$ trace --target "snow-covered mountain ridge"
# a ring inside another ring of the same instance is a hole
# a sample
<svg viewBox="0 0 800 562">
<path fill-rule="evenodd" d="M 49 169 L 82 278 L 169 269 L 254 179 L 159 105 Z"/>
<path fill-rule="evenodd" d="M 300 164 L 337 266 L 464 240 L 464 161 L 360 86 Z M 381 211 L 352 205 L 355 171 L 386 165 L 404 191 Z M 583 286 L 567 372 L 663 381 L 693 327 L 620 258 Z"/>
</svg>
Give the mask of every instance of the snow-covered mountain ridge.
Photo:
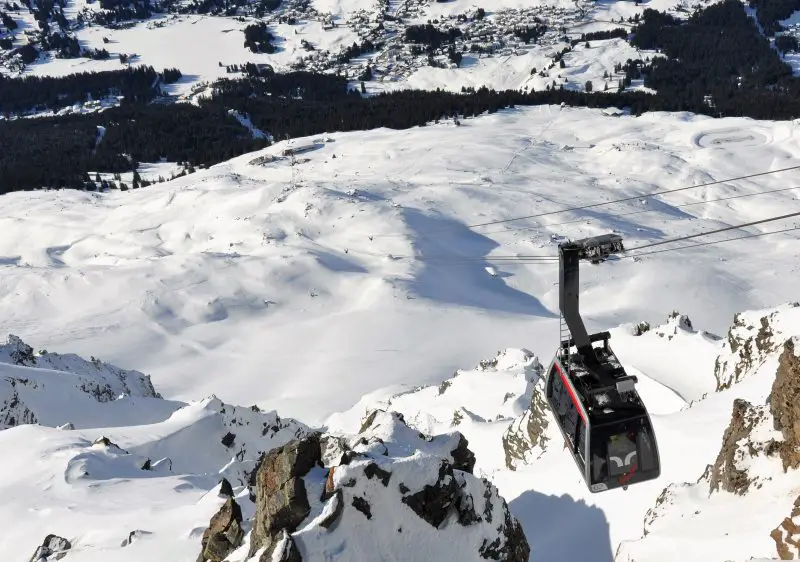
<svg viewBox="0 0 800 562">
<path fill-rule="evenodd" d="M 510 500 L 531 544 L 531 558 L 568 560 L 593 554 L 599 559 L 623 561 L 671 560 L 678 556 L 691 560 L 744 560 L 754 555 L 772 559 L 796 548 L 797 534 L 792 506 L 800 492 L 796 460 L 800 445 L 795 426 L 796 404 L 800 402 L 800 372 L 794 351 L 800 324 L 800 305 L 791 302 L 778 308 L 738 313 L 730 332 L 737 335 L 740 346 L 756 348 L 765 329 L 773 334 L 775 344 L 755 361 L 749 353 L 731 360 L 728 339 L 695 330 L 687 316 L 673 313 L 663 325 L 642 331 L 641 325 L 628 324 L 612 331 L 612 345 L 628 370 L 639 377 L 639 391 L 651 411 L 663 465 L 662 478 L 621 493 L 589 495 L 569 455 L 562 448 L 562 438 L 542 395 L 541 364 L 529 351 L 503 350 L 493 362 L 482 362 L 474 371 L 460 371 L 440 385 L 368 396 L 349 412 L 329 417 L 330 426 L 351 429 L 359 416 L 374 406 L 400 411 L 413 427 L 423 430 L 459 429 L 477 451 L 476 472 L 490 478 Z M 547 502 L 535 498 L 523 516 L 520 498 L 533 491 L 581 498 L 581 503 L 601 509 L 610 528 L 610 535 L 595 522 L 590 509 L 563 510 L 549 524 L 543 524 Z M 585 539 L 570 547 L 556 543 L 568 519 L 585 533 Z M 726 388 L 717 388 L 715 365 L 725 361 L 741 375 Z M 663 363 L 666 356 L 682 358 L 671 366 Z M 635 539 L 644 522 L 644 539 Z M 693 369 L 682 367 L 694 359 Z"/>
<path fill-rule="evenodd" d="M 673 559 L 678 553 L 689 560 L 777 559 L 795 553 L 800 435 L 796 431 L 800 398 L 800 306 L 790 303 L 777 308 L 739 313 L 731 330 L 751 330 L 739 345 L 752 346 L 760 338 L 757 327 L 772 332 L 776 346 L 753 365 L 747 356 L 735 361 L 741 376 L 727 388 L 713 389 L 697 400 L 685 402 L 670 388 L 685 380 L 715 386 L 714 362 L 700 361 L 695 371 L 648 372 L 643 356 L 656 361 L 665 352 L 697 356 L 698 336 L 721 357 L 727 356 L 728 340 L 695 330 L 686 315 L 671 315 L 666 323 L 644 330 L 639 323 L 619 326 L 611 334 L 618 355 L 636 357 L 625 365 L 640 377 L 639 390 L 652 413 L 664 469 L 660 480 L 621 491 L 590 495 L 565 451 L 550 411 L 542 407 L 542 362 L 528 350 L 507 350 L 434 386 L 376 392 L 349 410 L 328 418 L 323 434 L 293 420 L 225 404 L 215 398 L 189 404 L 168 403 L 153 392 L 148 396 L 122 396 L 102 402 L 90 391 L 96 414 L 84 404 L 83 428 L 65 424 L 55 429 L 24 420 L 0 433 L 0 448 L 16 451 L 0 471 L 5 504 L 0 509 L 0 520 L 16 540 L 2 544 L 3 551 L 28 556 L 47 534 L 50 547 L 66 544 L 72 560 L 192 559 L 205 552 L 207 560 L 321 560 L 335 552 L 347 553 L 348 559 L 366 561 L 377 548 L 394 560 L 421 560 L 439 551 L 438 558 L 518 560 L 530 547 L 530 560 L 571 560 L 594 551 L 594 559 L 644 562 Z M 73 379 L 103 381 L 116 368 L 71 358 L 68 371 L 30 366 L 30 347 L 12 337 L 0 356 L 5 377 L 39 381 L 36 391 L 50 399 L 50 420 L 69 419 L 55 414 L 88 390 L 73 385 L 72 395 L 53 383 Z M 305 492 L 286 496 L 285 504 L 273 504 L 263 487 L 295 477 Z M 125 426 L 106 427 L 100 404 L 124 413 Z M 564 542 L 558 529 L 571 526 L 582 528 L 583 539 Z M 36 498 L 25 517 L 13 515 L 30 498 Z M 415 504 L 415 492 L 425 487 L 427 503 Z"/>
</svg>

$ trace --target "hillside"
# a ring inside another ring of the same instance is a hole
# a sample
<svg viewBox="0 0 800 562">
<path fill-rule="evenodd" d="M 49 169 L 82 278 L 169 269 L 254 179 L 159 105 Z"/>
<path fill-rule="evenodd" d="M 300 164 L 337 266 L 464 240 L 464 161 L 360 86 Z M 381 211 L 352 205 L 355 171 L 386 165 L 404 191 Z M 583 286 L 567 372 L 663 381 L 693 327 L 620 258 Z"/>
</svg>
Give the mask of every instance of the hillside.
<svg viewBox="0 0 800 562">
<path fill-rule="evenodd" d="M 228 405 L 214 397 L 194 403 L 167 403 L 158 396 L 87 400 L 80 419 L 63 407 L 94 394 L 78 387 L 66 392 L 51 386 L 78 377 L 95 381 L 114 367 L 81 367 L 73 357 L 70 371 L 42 370 L 39 364 L 56 364 L 12 337 L 0 367 L 8 381 L 37 381 L 36 393 L 51 399 L 50 418 L 79 419 L 79 426 L 17 425 L 0 432 L 0 447 L 15 454 L 0 470 L 4 498 L 0 520 L 9 533 L 0 538 L 0 546 L 15 559 L 23 559 L 40 544 L 78 561 L 147 559 L 256 561 L 281 554 L 288 560 L 322 560 L 336 553 L 364 561 L 378 549 L 391 560 L 422 560 L 432 556 L 465 560 L 573 560 L 586 557 L 602 561 L 718 560 L 787 559 L 796 545 L 797 435 L 793 427 L 800 390 L 800 365 L 795 351 L 800 331 L 800 307 L 792 302 L 773 309 L 742 312 L 724 338 L 695 330 L 687 316 L 674 316 L 638 336 L 630 324 L 612 330 L 617 352 L 695 358 L 694 369 L 654 370 L 642 362 L 627 367 L 640 378 L 639 390 L 651 410 L 663 465 L 661 479 L 622 490 L 590 495 L 565 450 L 551 413 L 542 408 L 542 363 L 530 351 L 508 349 L 435 385 L 374 392 L 349 410 L 330 416 L 321 432 L 272 413 Z M 689 403 L 678 396 L 687 386 L 711 388 L 729 379 L 712 365 L 726 364 L 740 375 L 728 388 L 709 392 Z M 305 491 L 284 496 L 269 491 L 294 477 Z M 125 425 L 105 426 L 103 410 L 121 414 Z M 19 365 L 19 349 L 38 362 Z M 38 517 L 16 517 L 19 509 L 35 510 Z M 581 528 L 578 538 L 565 529 Z"/>
<path fill-rule="evenodd" d="M 555 241 L 617 230 L 629 247 L 787 213 L 797 208 L 792 171 L 647 198 L 648 193 L 786 167 L 798 161 L 793 123 L 717 120 L 684 114 L 608 117 L 597 111 L 542 106 L 502 112 L 458 125 L 447 123 L 403 131 L 376 130 L 317 137 L 317 149 L 292 158 L 282 156 L 283 143 L 148 189 L 103 194 L 72 191 L 17 193 L 0 198 L 0 220 L 7 235 L 0 243 L 1 328 L 53 351 L 78 353 L 151 374 L 165 396 L 186 401 L 213 394 L 230 403 L 252 403 L 315 423 L 357 401 L 365 392 L 395 383 L 426 384 L 506 347 L 528 348 L 547 361 L 557 340 L 557 268 L 551 264 L 527 264 L 496 259 L 506 255 L 555 255 Z M 661 318 L 676 308 L 713 333 L 724 333 L 736 312 L 794 299 L 797 243 L 790 233 L 626 259 L 584 269 L 582 306 L 590 329 Z M 788 220 L 719 235 L 712 240 L 795 227 Z M 628 196 L 642 197 L 629 202 L 570 212 L 561 209 Z M 546 212 L 556 214 L 471 229 L 465 226 Z M 456 255 L 468 260 L 436 259 Z"/>
</svg>

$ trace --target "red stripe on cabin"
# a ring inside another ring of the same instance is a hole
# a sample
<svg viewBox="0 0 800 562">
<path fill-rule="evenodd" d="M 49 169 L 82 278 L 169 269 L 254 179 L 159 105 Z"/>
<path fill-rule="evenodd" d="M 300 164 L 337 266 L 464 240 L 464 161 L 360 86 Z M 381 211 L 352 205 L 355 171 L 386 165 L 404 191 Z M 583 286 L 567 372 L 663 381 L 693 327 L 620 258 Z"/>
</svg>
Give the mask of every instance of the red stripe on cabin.
<svg viewBox="0 0 800 562">
<path fill-rule="evenodd" d="M 560 367 L 559 363 L 556 360 L 555 366 L 563 382 L 566 387 L 573 402 L 580 416 L 583 420 L 586 425 L 587 422 L 586 417 L 573 389 L 572 385 L 565 376 Z"/>
</svg>

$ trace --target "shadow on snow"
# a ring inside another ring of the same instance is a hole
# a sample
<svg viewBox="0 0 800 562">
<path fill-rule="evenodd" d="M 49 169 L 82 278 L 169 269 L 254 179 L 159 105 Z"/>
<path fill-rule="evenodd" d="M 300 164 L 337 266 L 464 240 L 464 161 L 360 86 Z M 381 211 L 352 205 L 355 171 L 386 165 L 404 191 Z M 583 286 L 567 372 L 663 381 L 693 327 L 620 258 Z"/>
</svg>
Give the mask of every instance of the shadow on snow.
<svg viewBox="0 0 800 562">
<path fill-rule="evenodd" d="M 500 245 L 489 238 L 468 228 L 460 222 L 443 216 L 427 215 L 415 209 L 403 209 L 405 222 L 412 231 L 411 240 L 419 267 L 413 279 L 407 282 L 411 292 L 417 296 L 445 303 L 494 311 L 555 318 L 554 314 L 544 307 L 536 297 L 508 285 L 503 279 L 511 276 L 506 273 L 499 271 L 499 267 L 487 261 L 486 256 Z M 485 269 L 490 266 L 498 270 L 498 275 L 493 277 Z M 555 267 L 552 263 L 543 267 Z"/>
<path fill-rule="evenodd" d="M 590 560 L 594 562 L 613 562 L 613 556 L 608 522 L 603 511 L 595 506 L 589 506 L 581 500 L 576 501 L 566 494 L 559 497 L 528 490 L 508 504 L 512 514 L 520 520 L 531 549 L 530 560 L 545 560 L 549 562 L 571 562 L 583 560 Z"/>
</svg>

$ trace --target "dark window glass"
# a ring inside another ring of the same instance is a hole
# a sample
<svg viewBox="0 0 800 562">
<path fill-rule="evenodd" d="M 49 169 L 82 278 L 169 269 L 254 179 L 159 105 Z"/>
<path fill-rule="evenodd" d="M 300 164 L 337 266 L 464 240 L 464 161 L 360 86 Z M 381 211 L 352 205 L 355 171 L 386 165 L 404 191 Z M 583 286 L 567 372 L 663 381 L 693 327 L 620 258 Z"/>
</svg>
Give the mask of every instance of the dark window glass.
<svg viewBox="0 0 800 562">
<path fill-rule="evenodd" d="M 584 423 L 582 418 L 578 418 L 577 439 L 577 443 L 576 447 L 579 459 L 582 465 L 585 463 L 585 455 L 586 433 L 586 427 Z"/>
<path fill-rule="evenodd" d="M 591 442 L 592 483 L 599 483 L 611 478 L 616 478 L 635 469 L 641 471 L 649 471 L 657 468 L 657 462 L 652 430 L 646 417 L 642 416 L 618 422 L 614 422 L 592 427 Z"/>
</svg>

